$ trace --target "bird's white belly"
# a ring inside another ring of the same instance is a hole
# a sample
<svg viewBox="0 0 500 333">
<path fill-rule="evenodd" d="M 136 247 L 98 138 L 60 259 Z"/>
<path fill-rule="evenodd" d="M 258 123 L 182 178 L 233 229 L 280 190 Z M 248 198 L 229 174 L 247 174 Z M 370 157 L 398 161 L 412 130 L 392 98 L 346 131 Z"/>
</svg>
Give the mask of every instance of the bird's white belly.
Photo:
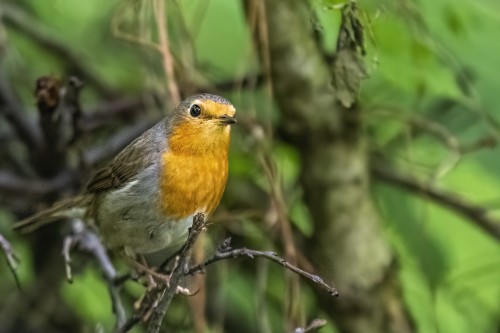
<svg viewBox="0 0 500 333">
<path fill-rule="evenodd" d="M 103 194 L 96 211 L 97 225 L 105 243 L 110 249 L 124 249 L 127 253 L 142 254 L 152 253 L 171 248 L 179 249 L 187 238 L 188 231 L 192 224 L 193 216 L 178 220 L 173 220 L 162 215 L 159 209 L 157 190 L 148 178 L 140 180 L 136 180 L 119 189 Z"/>
</svg>

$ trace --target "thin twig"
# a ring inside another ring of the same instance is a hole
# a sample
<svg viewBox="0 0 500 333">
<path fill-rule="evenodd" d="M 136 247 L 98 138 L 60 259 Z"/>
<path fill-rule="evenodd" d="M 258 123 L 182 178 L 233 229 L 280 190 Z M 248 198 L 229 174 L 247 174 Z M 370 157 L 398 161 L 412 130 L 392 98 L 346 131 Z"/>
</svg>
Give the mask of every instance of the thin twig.
<svg viewBox="0 0 500 333">
<path fill-rule="evenodd" d="M 291 333 L 305 333 L 316 332 L 327 324 L 327 321 L 322 319 L 315 319 L 305 328 L 297 328 Z"/>
<path fill-rule="evenodd" d="M 114 37 L 132 43 L 137 44 L 142 46 L 156 51 L 161 52 L 159 45 L 151 41 L 122 30 L 120 26 L 125 15 L 129 5 L 129 1 L 122 1 L 118 6 L 114 15 L 111 20 L 111 31 Z"/>
<path fill-rule="evenodd" d="M 167 16 L 165 12 L 165 0 L 154 0 L 153 3 L 155 14 L 155 22 L 158 34 L 158 40 L 159 44 L 124 31 L 120 28 L 120 24 L 125 14 L 128 4 L 125 2 L 119 6 L 111 22 L 111 29 L 114 36 L 121 39 L 134 43 L 159 52 L 162 56 L 162 60 L 167 82 L 167 88 L 169 92 L 170 103 L 175 106 L 180 102 L 180 92 L 175 78 L 173 57 L 170 51 L 169 42 L 168 27 Z"/>
<path fill-rule="evenodd" d="M 128 332 L 141 321 L 141 316 L 134 314 L 133 316 L 126 321 L 124 325 L 115 330 L 114 333 L 126 333 Z"/>
<path fill-rule="evenodd" d="M 496 137 L 492 135 L 489 135 L 472 142 L 465 144 L 461 144 L 460 151 L 461 149 L 462 154 L 471 153 L 481 150 L 485 148 L 494 149 L 497 145 L 498 141 Z"/>
<path fill-rule="evenodd" d="M 293 272 L 308 279 L 327 291 L 331 296 L 338 296 L 338 292 L 335 287 L 324 282 L 322 278 L 318 276 L 305 271 L 290 263 L 285 260 L 272 251 L 259 251 L 245 248 L 233 249 L 230 248 L 230 238 L 227 238 L 211 258 L 200 264 L 192 267 L 185 273 L 190 275 L 201 272 L 204 272 L 207 266 L 218 261 L 233 258 L 243 257 L 244 256 L 253 259 L 256 257 L 262 257 L 272 261 L 281 265 Z"/>
<path fill-rule="evenodd" d="M 428 134 L 432 136 L 444 145 L 448 149 L 449 153 L 447 158 L 441 162 L 434 174 L 434 178 L 441 178 L 455 167 L 462 157 L 462 153 L 459 139 L 447 128 L 439 123 L 426 118 L 414 115 L 408 115 L 404 112 L 397 110 L 398 112 L 387 111 L 383 110 L 377 110 L 369 113 L 370 116 L 389 118 L 407 124 L 412 127 Z"/>
<path fill-rule="evenodd" d="M 271 64 L 270 45 L 268 31 L 268 27 L 266 19 L 266 15 L 265 0 L 260 0 L 257 5 L 258 9 L 259 23 L 257 27 L 258 31 L 258 38 L 261 43 L 260 51 L 263 64 L 266 86 L 267 101 L 270 102 L 273 96 L 273 85 L 271 71 Z"/>
<path fill-rule="evenodd" d="M 0 247 L 2 250 L 4 254 L 9 268 L 15 280 L 15 282 L 18 288 L 21 289 L 21 287 L 19 279 L 16 271 L 19 260 L 12 248 L 12 247 L 5 237 L 1 234 L 0 235 Z"/>
<path fill-rule="evenodd" d="M 73 282 L 72 270 L 71 265 L 71 257 L 70 253 L 72 249 L 76 242 L 75 243 L 76 238 L 74 236 L 70 235 L 64 238 L 63 244 L 62 253 L 64 260 L 65 266 L 65 270 L 66 278 L 69 283 Z"/>
<path fill-rule="evenodd" d="M 167 27 L 168 27 L 167 16 L 165 12 L 165 0 L 157 0 L 153 2 L 155 9 L 155 17 L 159 39 L 159 48 L 162 55 L 163 65 L 167 82 L 167 87 L 169 92 L 171 105 L 177 105 L 180 101 L 180 95 L 178 86 L 175 77 L 173 59 L 170 49 L 168 32 Z"/>
<path fill-rule="evenodd" d="M 488 215 L 488 211 L 484 208 L 469 202 L 465 199 L 460 197 L 453 193 L 437 188 L 431 184 L 422 181 L 411 175 L 400 172 L 387 165 L 381 163 L 375 162 L 371 164 L 371 173 L 378 179 L 405 189 L 426 198 L 431 199 L 437 203 L 461 215 L 487 233 L 498 240 L 500 240 L 500 221 Z"/>
<path fill-rule="evenodd" d="M 208 86 L 204 87 L 197 87 L 195 92 L 222 92 L 229 91 L 237 89 L 256 88 L 262 86 L 265 82 L 265 75 L 259 73 L 255 75 L 250 75 L 235 79 L 223 81 L 215 82 L 212 87 Z"/>
</svg>

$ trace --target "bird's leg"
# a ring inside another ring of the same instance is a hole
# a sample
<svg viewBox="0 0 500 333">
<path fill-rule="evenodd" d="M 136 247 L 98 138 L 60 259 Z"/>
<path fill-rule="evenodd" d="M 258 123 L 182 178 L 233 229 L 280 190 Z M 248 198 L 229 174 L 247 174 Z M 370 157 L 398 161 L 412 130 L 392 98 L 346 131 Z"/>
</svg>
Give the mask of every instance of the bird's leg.
<svg viewBox="0 0 500 333">
<path fill-rule="evenodd" d="M 162 282 L 167 286 L 169 286 L 170 279 L 170 275 L 159 273 L 155 269 L 148 266 L 145 258 L 143 255 L 139 255 L 140 262 L 129 257 L 130 261 L 134 268 L 141 272 L 147 276 L 148 282 L 147 286 L 148 290 L 151 290 L 158 287 L 157 281 Z M 198 291 L 192 292 L 187 288 L 180 287 L 179 285 L 176 289 L 176 294 L 181 294 L 187 296 L 191 296 L 195 295 Z"/>
<path fill-rule="evenodd" d="M 159 273 L 152 268 L 148 266 L 144 256 L 139 254 L 139 261 L 128 257 L 129 262 L 138 272 L 143 274 L 147 277 L 148 281 L 148 290 L 151 290 L 157 287 L 157 282 L 156 284 L 155 278 L 163 282 L 168 285 L 170 276 Z"/>
<path fill-rule="evenodd" d="M 153 278 L 152 272 L 153 274 L 154 270 L 150 269 L 148 266 L 145 258 L 144 255 L 140 255 L 140 259 L 142 262 L 142 269 L 147 276 L 148 282 L 148 290 L 151 290 L 157 287 L 157 285 Z"/>
</svg>

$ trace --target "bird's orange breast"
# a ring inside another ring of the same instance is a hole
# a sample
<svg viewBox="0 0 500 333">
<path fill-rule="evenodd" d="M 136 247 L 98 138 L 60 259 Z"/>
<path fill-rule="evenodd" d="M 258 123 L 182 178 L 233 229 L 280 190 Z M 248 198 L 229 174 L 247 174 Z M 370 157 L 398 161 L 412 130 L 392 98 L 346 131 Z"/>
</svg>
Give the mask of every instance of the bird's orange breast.
<svg viewBox="0 0 500 333">
<path fill-rule="evenodd" d="M 187 218 L 197 212 L 202 212 L 209 216 L 215 210 L 221 199 L 226 184 L 228 173 L 228 169 L 227 152 L 221 151 L 221 154 L 191 155 L 179 154 L 168 150 L 163 156 L 163 165 L 160 184 L 162 212 L 170 218 L 177 219 Z"/>
<path fill-rule="evenodd" d="M 198 212 L 202 212 L 208 217 L 217 207 L 224 191 L 228 175 L 228 154 L 230 137 L 229 127 L 220 125 L 217 121 L 186 119 L 176 124 L 168 138 L 168 149 L 162 154 L 162 162 L 160 188 L 160 201 L 163 214 L 173 219 L 181 219 L 189 217 Z"/>
</svg>

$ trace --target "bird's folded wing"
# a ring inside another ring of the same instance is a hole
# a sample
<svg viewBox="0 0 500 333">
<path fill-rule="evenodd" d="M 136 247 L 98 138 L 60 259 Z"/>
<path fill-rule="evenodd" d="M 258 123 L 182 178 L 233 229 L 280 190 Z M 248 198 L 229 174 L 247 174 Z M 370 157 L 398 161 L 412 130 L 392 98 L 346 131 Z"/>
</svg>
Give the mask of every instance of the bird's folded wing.
<svg viewBox="0 0 500 333">
<path fill-rule="evenodd" d="M 106 166 L 97 172 L 91 179 L 87 186 L 87 193 L 94 193 L 106 190 L 120 188 L 136 177 L 142 171 L 154 163 L 159 163 L 161 159 L 161 153 L 165 146 L 165 136 L 164 131 L 161 131 L 161 124 L 158 124 L 140 136 L 130 144 Z"/>
<path fill-rule="evenodd" d="M 132 179 L 143 169 L 148 165 L 141 159 L 137 159 L 129 162 L 122 161 L 124 162 L 113 161 L 112 163 L 98 171 L 90 181 L 87 186 L 87 192 L 92 193 L 99 192 L 104 190 L 120 188 L 122 186 Z"/>
</svg>

